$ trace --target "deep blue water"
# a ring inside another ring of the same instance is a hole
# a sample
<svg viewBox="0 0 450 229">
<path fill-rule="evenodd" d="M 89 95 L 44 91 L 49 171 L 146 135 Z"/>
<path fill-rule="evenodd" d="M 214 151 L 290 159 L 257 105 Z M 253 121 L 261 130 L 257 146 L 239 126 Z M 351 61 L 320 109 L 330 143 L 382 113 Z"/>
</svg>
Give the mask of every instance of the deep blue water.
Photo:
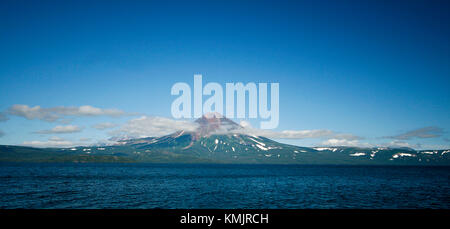
<svg viewBox="0 0 450 229">
<path fill-rule="evenodd" d="M 450 167 L 392 167 L 358 166 L 315 166 L 293 165 L 223 165 L 135 164 L 4 164 L 0 165 L 0 208 L 284 208 L 445 208 L 450 209 Z"/>
</svg>

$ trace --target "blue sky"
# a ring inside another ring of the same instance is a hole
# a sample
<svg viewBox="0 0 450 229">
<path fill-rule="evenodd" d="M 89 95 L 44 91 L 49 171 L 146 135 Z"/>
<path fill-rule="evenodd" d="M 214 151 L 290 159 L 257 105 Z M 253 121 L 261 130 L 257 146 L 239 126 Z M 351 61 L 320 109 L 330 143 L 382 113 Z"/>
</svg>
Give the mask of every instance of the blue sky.
<svg viewBox="0 0 450 229">
<path fill-rule="evenodd" d="M 450 5 L 447 1 L 236 1 L 92 1 L 1 1 L 0 7 L 0 121 L 0 144 L 44 144 L 63 140 L 67 145 L 84 142 L 93 143 L 107 139 L 124 129 L 124 125 L 142 116 L 171 118 L 171 103 L 176 97 L 170 94 L 171 85 L 181 81 L 193 85 L 193 74 L 202 74 L 204 83 L 217 82 L 224 86 L 228 82 L 276 82 L 280 84 L 280 124 L 275 131 L 292 130 L 331 130 L 335 135 L 280 140 L 289 143 L 308 146 L 331 144 L 330 139 L 335 139 L 334 144 L 355 145 L 395 145 L 419 148 L 450 148 L 450 120 L 449 116 L 450 98 Z M 48 109 L 30 114 L 13 112 L 11 108 L 17 104 Z M 78 108 L 89 105 L 89 112 L 83 113 L 51 108 L 60 107 Z M 79 128 L 65 133 L 47 131 L 57 126 L 69 126 Z M 48 121 L 38 115 L 56 111 L 61 119 Z M 109 128 L 100 130 L 92 127 L 100 123 L 110 123 Z M 114 109 L 124 113 L 114 114 L 102 109 Z M 255 127 L 261 120 L 247 120 Z"/>
</svg>

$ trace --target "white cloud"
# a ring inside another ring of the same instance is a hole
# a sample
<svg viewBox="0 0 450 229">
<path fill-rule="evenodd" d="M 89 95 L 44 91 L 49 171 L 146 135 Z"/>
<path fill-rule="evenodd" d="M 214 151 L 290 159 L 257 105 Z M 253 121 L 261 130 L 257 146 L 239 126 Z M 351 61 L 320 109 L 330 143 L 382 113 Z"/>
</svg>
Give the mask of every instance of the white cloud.
<svg viewBox="0 0 450 229">
<path fill-rule="evenodd" d="M 91 126 L 94 128 L 99 130 L 103 130 L 116 127 L 118 125 L 113 123 L 107 122 L 103 123 L 99 123 L 95 125 Z"/>
<path fill-rule="evenodd" d="M 343 146 L 362 147 L 372 147 L 374 146 L 368 143 L 358 141 L 360 140 L 352 139 L 353 140 L 345 139 L 332 138 L 321 142 L 319 145 L 320 146 Z"/>
<path fill-rule="evenodd" d="M 257 129 L 253 129 L 245 128 L 241 130 L 233 131 L 234 132 L 244 134 L 260 136 L 269 138 L 282 139 L 297 139 L 314 138 L 318 138 L 330 136 L 334 133 L 333 132 L 329 130 L 286 130 L 278 132 L 276 131 Z"/>
<path fill-rule="evenodd" d="M 68 125 L 66 126 L 57 126 L 49 130 L 43 130 L 35 132 L 35 133 L 44 134 L 58 134 L 71 133 L 80 132 L 82 129 L 80 127 L 73 125 Z"/>
<path fill-rule="evenodd" d="M 233 133 L 237 133 L 244 134 L 260 136 L 277 139 L 295 139 L 316 138 L 329 137 L 337 134 L 330 130 L 290 130 L 278 131 L 280 132 L 270 130 L 253 128 L 249 123 L 245 121 L 240 121 L 240 125 L 245 128 L 233 131 Z"/>
<path fill-rule="evenodd" d="M 41 141 L 37 140 L 31 141 L 25 141 L 20 145 L 25 146 L 27 146 L 41 148 L 64 148 L 82 146 L 97 146 L 112 145 L 116 143 L 115 141 L 104 140 L 94 141 L 93 139 L 89 138 L 80 138 L 78 142 L 77 141 L 73 141 L 58 137 L 59 136 L 52 136 L 46 141 Z"/>
<path fill-rule="evenodd" d="M 416 148 L 421 148 L 421 145 L 419 144 L 412 144 L 407 142 L 396 140 L 392 141 L 388 143 L 385 143 L 384 146 L 388 147 L 397 148 L 401 147 Z"/>
<path fill-rule="evenodd" d="M 125 115 L 134 115 L 132 114 L 128 114 L 123 111 L 116 109 L 104 109 L 91 106 L 87 105 L 78 107 L 66 107 L 62 106 L 49 108 L 44 108 L 37 106 L 32 107 L 25 105 L 16 104 L 9 108 L 7 112 L 8 114 L 23 117 L 30 120 L 38 119 L 50 122 L 56 121 L 65 117 L 66 116 L 106 116 L 117 117 Z"/>
<path fill-rule="evenodd" d="M 358 140 L 338 139 L 333 138 L 322 142 L 317 146 L 345 146 L 369 148 L 374 147 L 381 147 L 398 148 L 402 148 L 406 147 L 408 148 L 419 149 L 424 148 L 424 146 L 418 143 L 417 144 L 413 144 L 403 141 L 395 140 L 390 142 L 375 144 L 368 143 L 366 142 L 362 142 Z M 438 148 L 447 148 L 442 146 Z"/>
<path fill-rule="evenodd" d="M 111 135 L 116 136 L 131 138 L 144 137 L 154 137 L 161 136 L 173 133 L 177 131 L 183 130 L 188 131 L 195 131 L 199 125 L 196 123 L 186 121 L 169 119 L 170 118 L 159 117 L 143 116 L 138 118 L 130 120 L 119 129 L 115 131 L 110 132 Z"/>
<path fill-rule="evenodd" d="M 75 143 L 72 142 L 58 137 L 52 137 L 47 140 L 49 141 L 26 141 L 21 144 L 21 145 L 26 146 L 42 148 L 53 147 L 70 147 L 75 146 Z"/>
</svg>

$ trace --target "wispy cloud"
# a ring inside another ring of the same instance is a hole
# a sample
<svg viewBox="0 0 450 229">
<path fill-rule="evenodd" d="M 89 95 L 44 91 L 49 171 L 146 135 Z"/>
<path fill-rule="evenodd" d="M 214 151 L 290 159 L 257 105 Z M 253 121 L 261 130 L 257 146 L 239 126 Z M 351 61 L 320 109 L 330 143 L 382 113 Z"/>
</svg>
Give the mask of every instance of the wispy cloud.
<svg viewBox="0 0 450 229">
<path fill-rule="evenodd" d="M 74 141 L 63 138 L 57 136 L 53 136 L 44 141 L 37 140 L 29 141 L 25 141 L 21 144 L 19 145 L 41 148 L 65 148 L 72 147 L 85 146 L 83 147 L 92 146 L 97 146 L 112 145 L 116 143 L 115 141 L 103 140 L 96 140 L 89 138 L 80 138 L 79 141 Z"/>
<path fill-rule="evenodd" d="M 438 127 L 431 126 L 429 127 L 425 127 L 408 131 L 404 133 L 398 135 L 392 136 L 388 136 L 385 138 L 390 138 L 400 140 L 409 140 L 415 138 L 435 138 L 440 137 L 444 133 L 443 129 Z"/>
<path fill-rule="evenodd" d="M 42 148 L 53 147 L 69 147 L 77 145 L 74 142 L 66 140 L 62 138 L 56 137 L 51 137 L 46 141 L 26 141 L 21 144 L 21 145 L 26 146 Z"/>
<path fill-rule="evenodd" d="M 127 115 L 134 115 L 136 114 L 125 113 L 124 111 L 117 109 L 104 109 L 91 106 L 87 105 L 78 107 L 67 107 L 61 106 L 57 107 L 45 108 L 38 106 L 31 107 L 27 105 L 16 104 L 9 108 L 7 111 L 8 114 L 25 118 L 31 120 L 37 119 L 52 122 L 59 120 L 67 116 L 104 116 L 117 117 Z"/>
<path fill-rule="evenodd" d="M 427 148 L 432 149 L 449 149 L 448 145 L 424 145 L 420 143 L 412 143 L 400 140 L 395 140 L 388 142 L 373 144 L 375 143 L 362 142 L 358 140 L 335 139 L 333 138 L 334 139 L 329 139 L 325 141 L 320 142 L 317 146 L 335 146 L 333 147 L 340 146 L 358 147 L 367 148 L 378 147 L 401 148 L 423 149 Z"/>
<path fill-rule="evenodd" d="M 245 121 L 241 121 L 240 125 L 245 128 L 233 131 L 233 133 L 238 133 L 252 135 L 261 136 L 269 138 L 278 139 L 295 139 L 318 138 L 330 138 L 332 137 L 338 139 L 346 139 L 351 140 L 362 139 L 361 137 L 350 134 L 341 133 L 337 133 L 333 131 L 325 129 L 309 130 L 293 130 L 275 131 L 263 129 L 253 128 L 249 123 Z"/>
<path fill-rule="evenodd" d="M 404 147 L 418 149 L 418 148 L 422 148 L 422 145 L 417 143 L 417 144 L 410 143 L 403 141 L 399 140 L 395 140 L 388 143 L 383 144 L 383 146 L 388 147 L 395 148 Z"/>
<path fill-rule="evenodd" d="M 170 118 L 147 116 L 141 116 L 143 117 L 136 118 L 129 121 L 117 130 L 109 132 L 112 136 L 129 137 L 129 138 L 136 137 L 156 137 L 165 135 L 170 134 L 174 132 L 182 130 L 187 131 L 195 131 L 199 124 L 187 121 L 168 119 Z"/>
<path fill-rule="evenodd" d="M 359 141 L 361 140 L 356 140 L 340 139 L 332 138 L 321 142 L 316 146 L 332 146 L 336 147 L 337 146 L 358 147 L 366 148 L 377 147 L 403 148 L 406 147 L 415 149 L 422 148 L 422 144 L 412 144 L 404 141 L 396 140 L 390 142 L 375 144 Z"/>
<path fill-rule="evenodd" d="M 51 129 L 47 130 L 43 130 L 35 132 L 35 133 L 42 134 L 62 134 L 79 132 L 83 129 L 75 125 L 68 125 L 66 126 L 57 126 Z"/>
<path fill-rule="evenodd" d="M 103 130 L 116 127 L 118 125 L 113 123 L 107 122 L 103 123 L 99 123 L 95 125 L 91 126 L 94 128 L 99 130 Z"/>
<path fill-rule="evenodd" d="M 0 130 L 0 137 L 2 137 L 6 134 L 4 132 Z"/>
<path fill-rule="evenodd" d="M 287 130 L 276 132 L 278 131 L 265 130 L 261 129 L 246 128 L 238 130 L 232 131 L 232 133 L 236 133 L 243 134 L 259 136 L 270 138 L 279 139 L 297 139 L 314 138 L 318 138 L 330 136 L 334 133 L 333 132 L 329 130 Z"/>
<path fill-rule="evenodd" d="M 356 139 L 332 138 L 321 142 L 318 146 L 343 146 L 362 147 L 372 147 L 374 146 L 370 144 L 365 142 L 361 142 L 358 140 Z"/>
</svg>

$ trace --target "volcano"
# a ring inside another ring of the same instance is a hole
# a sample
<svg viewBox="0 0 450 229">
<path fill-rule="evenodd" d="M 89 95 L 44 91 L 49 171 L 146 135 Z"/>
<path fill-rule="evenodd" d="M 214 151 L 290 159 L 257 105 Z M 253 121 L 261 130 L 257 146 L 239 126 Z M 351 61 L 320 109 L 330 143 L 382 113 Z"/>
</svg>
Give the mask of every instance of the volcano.
<svg viewBox="0 0 450 229">
<path fill-rule="evenodd" d="M 258 164 L 341 164 L 364 165 L 450 165 L 450 150 L 426 150 L 418 151 L 408 148 L 375 148 L 343 147 L 302 147 L 281 143 L 265 137 L 245 134 L 245 128 L 218 113 L 209 113 L 196 120 L 198 126 L 195 131 L 179 131 L 165 136 L 120 140 L 116 145 L 66 148 L 37 148 L 17 146 L 0 146 L 0 161 L 51 162 L 137 162 L 160 163 L 225 163 Z"/>
</svg>

